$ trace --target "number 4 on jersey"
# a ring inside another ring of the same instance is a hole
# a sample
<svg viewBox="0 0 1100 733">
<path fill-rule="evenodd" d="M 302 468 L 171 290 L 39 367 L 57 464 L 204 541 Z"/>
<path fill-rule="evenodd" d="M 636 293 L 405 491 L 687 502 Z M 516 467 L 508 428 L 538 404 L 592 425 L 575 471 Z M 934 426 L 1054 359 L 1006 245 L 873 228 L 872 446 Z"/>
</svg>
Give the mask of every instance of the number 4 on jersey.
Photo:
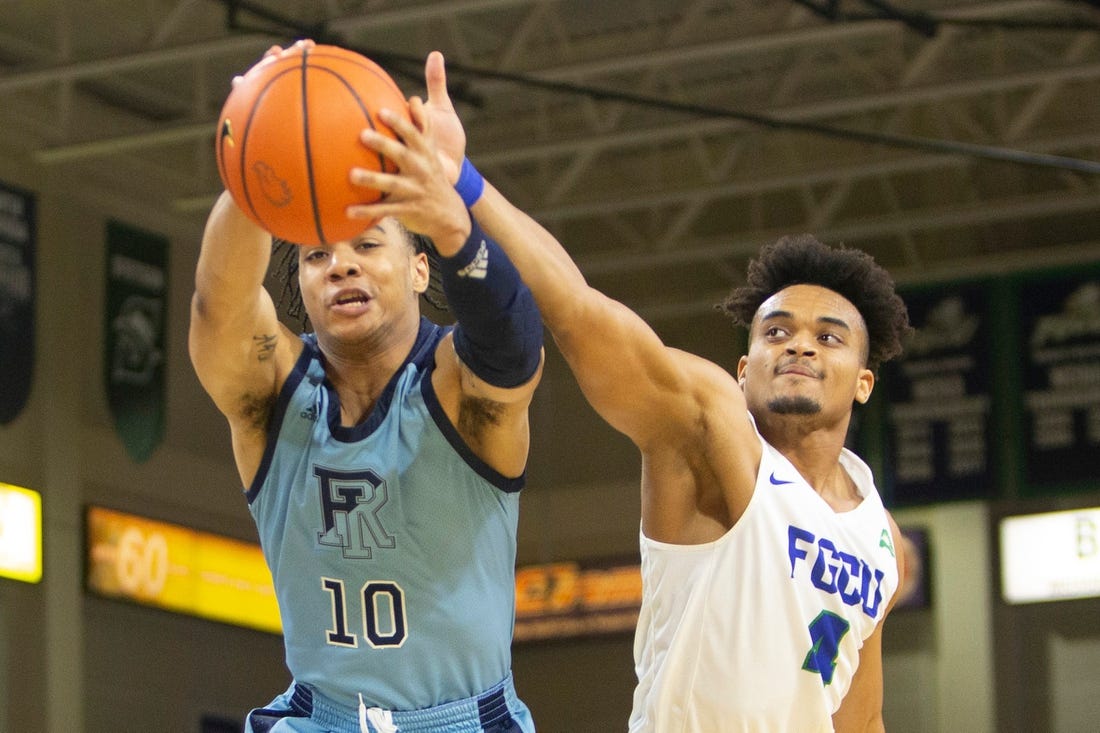
<svg viewBox="0 0 1100 733">
<path fill-rule="evenodd" d="M 850 623 L 839 615 L 823 610 L 811 623 L 808 628 L 813 645 L 806 656 L 802 669 L 820 674 L 824 685 L 831 684 L 837 661 L 841 639 L 849 631 Z"/>
</svg>

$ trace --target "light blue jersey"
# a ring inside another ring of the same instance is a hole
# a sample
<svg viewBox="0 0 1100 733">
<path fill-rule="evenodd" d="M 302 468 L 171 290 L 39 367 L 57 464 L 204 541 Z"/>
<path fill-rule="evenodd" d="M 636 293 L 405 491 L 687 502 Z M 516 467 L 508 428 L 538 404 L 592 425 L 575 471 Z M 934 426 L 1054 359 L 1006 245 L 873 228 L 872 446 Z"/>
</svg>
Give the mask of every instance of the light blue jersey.
<svg viewBox="0 0 1100 733">
<path fill-rule="evenodd" d="M 274 580 L 284 631 L 288 666 L 295 679 L 341 705 L 356 708 L 360 693 L 366 705 L 391 710 L 414 710 L 476 695 L 509 676 L 514 612 L 514 572 L 519 493 L 524 479 L 507 479 L 483 463 L 466 446 L 442 410 L 431 385 L 435 348 L 447 330 L 422 319 L 418 338 L 404 365 L 397 371 L 363 424 L 342 428 L 337 393 L 327 381 L 314 335 L 301 336 L 306 346 L 280 394 L 271 419 L 267 450 L 247 497 Z"/>
</svg>

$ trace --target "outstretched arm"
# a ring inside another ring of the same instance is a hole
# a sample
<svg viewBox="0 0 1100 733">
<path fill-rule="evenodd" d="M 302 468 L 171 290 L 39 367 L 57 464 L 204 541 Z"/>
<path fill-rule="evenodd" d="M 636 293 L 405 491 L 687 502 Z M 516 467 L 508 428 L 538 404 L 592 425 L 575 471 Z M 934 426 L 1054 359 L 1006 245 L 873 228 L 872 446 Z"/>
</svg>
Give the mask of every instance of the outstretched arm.
<svg viewBox="0 0 1100 733">
<path fill-rule="evenodd" d="M 546 230 L 477 174 L 460 178 L 464 162 L 465 133 L 447 93 L 443 56 L 433 51 L 425 65 L 429 100 L 421 106 L 427 120 L 423 133 L 433 141 L 451 183 L 455 183 L 479 225 L 498 242 L 532 292 L 543 317 L 590 404 L 604 420 L 631 439 L 643 453 L 643 526 L 647 535 L 664 541 L 690 543 L 711 540 L 740 515 L 751 495 L 760 449 L 739 385 L 728 371 L 702 358 L 666 346 L 644 320 L 622 304 L 591 287 L 561 244 Z M 386 139 L 365 134 L 364 143 L 385 154 Z M 407 122 L 390 117 L 384 119 L 402 137 Z"/>
<path fill-rule="evenodd" d="M 215 204 L 207 221 L 195 275 L 195 291 L 192 298 L 189 343 L 190 356 L 200 382 L 229 422 L 232 432 L 234 453 L 243 484 L 248 486 L 259 464 L 264 445 L 267 415 L 278 388 L 279 380 L 285 376 L 301 348 L 299 340 L 278 321 L 274 305 L 263 284 L 270 258 L 271 238 L 240 211 L 229 194 L 223 192 Z"/>
<path fill-rule="evenodd" d="M 499 242 L 534 294 L 544 320 L 569 363 L 590 403 L 605 420 L 643 447 L 653 442 L 667 439 L 666 431 L 695 420 L 696 403 L 690 389 L 722 371 L 707 362 L 666 346 L 641 318 L 620 303 L 591 288 L 567 252 L 548 231 L 512 204 L 488 182 L 482 195 L 471 205 L 471 212 L 486 232 Z M 428 99 L 425 108 L 431 121 L 430 134 L 452 168 L 452 180 L 456 180 L 464 156 L 465 134 L 447 92 L 443 55 L 433 51 L 426 64 Z"/>
<path fill-rule="evenodd" d="M 350 216 L 367 219 L 395 217 L 409 229 L 431 238 L 440 257 L 437 262 L 448 303 L 458 322 L 450 337 L 440 345 L 432 378 L 440 402 L 460 434 L 477 455 L 506 476 L 517 476 L 525 469 L 528 443 L 527 410 L 541 373 L 542 327 L 540 316 L 530 292 L 501 248 L 476 225 L 455 189 L 444 167 L 445 156 L 440 154 L 429 134 L 432 121 L 422 100 L 414 97 L 408 102 L 411 121 L 388 110 L 379 111 L 379 118 L 397 133 L 397 141 L 368 129 L 361 134 L 364 143 L 396 164 L 397 174 L 352 168 L 351 182 L 384 192 L 385 196 L 375 204 L 348 207 Z"/>
<path fill-rule="evenodd" d="M 281 379 L 285 377 L 301 349 L 301 342 L 278 321 L 274 305 L 263 285 L 270 259 L 272 241 L 270 235 L 246 217 L 226 191 L 215 202 L 207 220 L 195 274 L 195 289 L 192 299 L 189 338 L 189 353 L 199 381 L 231 425 L 235 458 L 243 482 L 247 487 L 256 472 L 266 440 L 266 419 Z M 267 63 L 283 50 L 273 46 L 258 64 Z"/>
<path fill-rule="evenodd" d="M 643 449 L 653 441 L 666 439 L 663 432 L 691 409 L 691 374 L 702 365 L 692 356 L 665 346 L 654 331 L 633 311 L 588 285 L 581 271 L 556 239 L 533 219 L 510 203 L 496 188 L 486 182 L 484 195 L 470 210 L 486 230 L 499 241 L 532 290 L 547 325 L 593 408 L 615 428 L 629 437 Z"/>
</svg>

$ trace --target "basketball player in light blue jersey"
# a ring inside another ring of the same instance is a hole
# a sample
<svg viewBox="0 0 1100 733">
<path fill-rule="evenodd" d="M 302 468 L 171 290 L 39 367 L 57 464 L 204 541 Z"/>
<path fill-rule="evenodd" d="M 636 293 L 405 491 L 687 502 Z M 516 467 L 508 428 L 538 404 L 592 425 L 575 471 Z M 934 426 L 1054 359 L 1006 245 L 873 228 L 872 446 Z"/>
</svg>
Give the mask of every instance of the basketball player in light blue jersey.
<svg viewBox="0 0 1100 733">
<path fill-rule="evenodd" d="M 479 227 L 444 171 L 436 150 L 417 129 L 410 129 L 400 160 L 402 187 L 389 192 L 390 211 L 350 241 L 298 249 L 296 262 L 302 302 L 314 331 L 298 336 L 278 320 L 275 303 L 263 286 L 273 242 L 223 193 L 209 215 L 197 267 L 190 331 L 190 354 L 201 382 L 230 424 L 234 456 L 276 588 L 292 685 L 285 693 L 248 716 L 249 733 L 412 733 L 429 731 L 534 733 L 529 711 L 516 695 L 510 671 L 518 501 L 528 454 L 528 408 L 542 369 L 542 328 L 535 302 L 501 249 Z M 434 243 L 454 327 L 440 327 L 420 316 L 418 298 L 430 286 L 429 260 L 414 244 L 426 236 Z M 428 126 L 430 114 L 417 98 L 410 105 L 418 126 Z"/>
<path fill-rule="evenodd" d="M 733 373 L 711 362 L 665 345 L 639 316 L 589 286 L 560 243 L 486 183 L 483 196 L 470 208 L 483 227 L 497 238 L 533 292 L 547 325 L 596 412 L 637 444 L 643 459 L 641 537 L 643 600 L 635 642 L 636 690 L 628 729 L 633 733 L 858 733 L 883 732 L 881 630 L 904 572 L 899 530 L 881 502 L 868 466 L 843 447 L 854 405 L 870 398 L 878 365 L 898 352 L 909 318 L 889 276 L 863 252 L 830 248 L 809 236 L 786 238 L 763 250 L 750 267 L 746 285 L 734 291 L 724 307 L 736 321 L 749 327 L 748 351 Z M 433 53 L 428 62 L 429 101 L 440 114 L 431 132 L 444 144 L 461 181 L 479 176 L 462 154 L 463 133 L 447 97 L 442 56 Z M 396 178 L 359 170 L 352 179 L 364 185 L 401 188 Z M 401 145 L 367 133 L 363 138 L 376 151 L 393 156 Z M 359 216 L 371 217 L 389 210 L 385 204 L 356 208 Z M 402 135 L 408 125 L 390 115 L 387 121 Z"/>
</svg>

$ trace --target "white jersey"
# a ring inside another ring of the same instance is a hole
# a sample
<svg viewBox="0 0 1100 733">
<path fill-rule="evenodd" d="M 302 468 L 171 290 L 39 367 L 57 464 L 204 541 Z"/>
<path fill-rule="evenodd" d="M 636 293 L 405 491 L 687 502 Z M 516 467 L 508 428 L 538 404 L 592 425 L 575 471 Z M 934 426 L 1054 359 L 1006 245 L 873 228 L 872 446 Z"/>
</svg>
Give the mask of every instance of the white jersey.
<svg viewBox="0 0 1100 733">
<path fill-rule="evenodd" d="M 836 513 L 777 450 L 761 439 L 763 451 L 754 493 L 744 514 L 724 536 L 708 544 L 684 546 L 654 541 L 640 534 L 643 598 L 634 649 L 637 684 L 629 728 L 632 733 L 832 732 L 831 717 L 850 687 L 864 640 L 874 631 L 899 583 L 890 524 L 867 465 L 846 449 L 839 459 L 864 499 L 849 512 Z"/>
</svg>

